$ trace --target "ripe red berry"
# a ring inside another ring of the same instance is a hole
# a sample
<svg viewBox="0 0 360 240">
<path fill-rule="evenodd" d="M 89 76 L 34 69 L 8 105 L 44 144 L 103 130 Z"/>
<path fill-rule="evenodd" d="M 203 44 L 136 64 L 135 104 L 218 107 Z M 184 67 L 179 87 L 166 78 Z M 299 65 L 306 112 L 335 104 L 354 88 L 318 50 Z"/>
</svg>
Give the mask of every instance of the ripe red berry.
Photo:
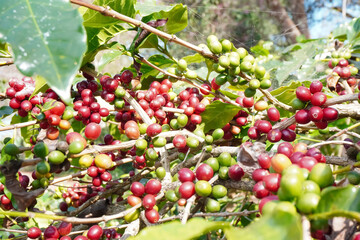
<svg viewBox="0 0 360 240">
<path fill-rule="evenodd" d="M 334 121 L 338 118 L 338 111 L 336 109 L 329 107 L 323 109 L 323 120 L 324 120 L 329 122 Z"/>
<path fill-rule="evenodd" d="M 278 110 L 274 107 L 272 107 L 267 110 L 267 115 L 270 121 L 276 122 L 277 121 L 280 119 L 280 114 Z"/>
<path fill-rule="evenodd" d="M 281 175 L 277 173 L 270 173 L 270 174 L 264 177 L 264 184 L 266 189 L 271 192 L 277 192 L 280 186 L 280 183 Z"/>
<path fill-rule="evenodd" d="M 161 134 L 162 129 L 161 125 L 157 123 L 152 123 L 154 124 L 149 125 L 147 128 L 146 132 L 149 137 L 153 137 L 159 134 L 160 132 Z"/>
<path fill-rule="evenodd" d="M 308 110 L 304 109 L 300 110 L 295 114 L 295 119 L 297 123 L 302 124 L 306 124 L 310 122 L 310 119 Z"/>
<path fill-rule="evenodd" d="M 310 100 L 311 98 L 311 93 L 309 89 L 303 86 L 301 86 L 297 88 L 296 93 L 297 98 L 301 100 L 302 101 L 306 102 Z"/>
<path fill-rule="evenodd" d="M 186 168 L 182 168 L 178 173 L 178 177 L 181 182 L 193 182 L 195 179 L 195 174 L 190 169 Z"/>
<path fill-rule="evenodd" d="M 192 182 L 185 182 L 181 184 L 179 188 L 179 193 L 181 197 L 182 198 L 187 199 L 191 197 L 191 196 L 195 194 L 195 184 Z"/>
<path fill-rule="evenodd" d="M 281 131 L 282 137 L 281 135 L 282 140 L 286 141 L 287 142 L 293 142 L 296 138 L 296 134 L 293 130 L 287 129 L 285 129 Z"/>
<path fill-rule="evenodd" d="M 155 223 L 158 222 L 160 217 L 158 211 L 154 209 L 149 209 L 151 210 L 145 210 L 145 216 L 147 220 L 151 223 Z"/>
<path fill-rule="evenodd" d="M 270 130 L 267 134 L 267 139 L 271 142 L 277 142 L 281 140 L 282 136 L 282 134 L 280 130 L 278 129 L 274 129 Z"/>
<path fill-rule="evenodd" d="M 318 122 L 322 120 L 323 116 L 323 112 L 322 108 L 321 108 L 317 106 L 314 106 L 310 108 L 309 113 L 309 117 L 311 121 Z"/>
<path fill-rule="evenodd" d="M 96 240 L 100 239 L 103 233 L 103 231 L 101 227 L 97 225 L 94 225 L 88 230 L 87 235 L 88 239 L 92 240 Z"/>
<path fill-rule="evenodd" d="M 312 105 L 317 106 L 321 106 L 326 103 L 327 98 L 325 94 L 321 92 L 317 92 L 311 97 L 311 101 Z"/>
<path fill-rule="evenodd" d="M 61 236 L 65 236 L 69 234 L 71 232 L 72 228 L 72 224 L 67 222 L 63 222 L 65 221 L 61 222 L 61 223 L 58 228 L 58 231 Z"/>
<path fill-rule="evenodd" d="M 260 181 L 258 182 L 254 185 L 253 190 L 254 193 L 257 198 L 261 199 L 269 195 L 270 192 L 265 188 L 264 183 L 263 181 Z"/>
<path fill-rule="evenodd" d="M 250 127 L 248 130 L 248 134 L 249 138 L 253 140 L 257 140 L 260 136 L 260 134 L 256 127 Z"/>
<path fill-rule="evenodd" d="M 213 177 L 214 173 L 212 168 L 207 164 L 204 163 L 200 165 L 196 171 L 196 178 L 199 180 L 204 180 L 208 181 Z"/>
<path fill-rule="evenodd" d="M 93 123 L 89 123 L 85 128 L 85 132 L 84 130 L 85 137 L 91 140 L 96 140 L 101 134 L 101 129 L 100 125 L 92 122 Z"/>
<path fill-rule="evenodd" d="M 236 164 L 232 165 L 229 169 L 228 174 L 230 178 L 231 179 L 237 181 L 242 180 L 240 179 L 244 176 L 244 172 L 240 165 Z"/>
<path fill-rule="evenodd" d="M 156 195 L 157 194 L 160 192 L 162 185 L 161 187 L 161 182 L 159 180 L 155 179 L 151 179 L 146 183 L 145 188 L 145 193 L 150 194 Z"/>
<path fill-rule="evenodd" d="M 265 169 L 269 169 L 271 165 L 271 159 L 269 155 L 265 153 L 261 153 L 263 154 L 260 154 L 258 158 L 258 162 L 260 166 L 261 167 Z"/>
<path fill-rule="evenodd" d="M 133 182 L 130 188 L 130 190 L 133 194 L 134 195 L 138 197 L 141 197 L 145 192 L 145 188 L 143 184 L 139 182 Z"/>
<path fill-rule="evenodd" d="M 50 226 L 46 228 L 44 232 L 44 237 L 46 238 L 50 238 L 57 239 L 61 236 L 60 235 L 56 227 L 54 226 Z"/>
<path fill-rule="evenodd" d="M 310 86 L 310 92 L 313 94 L 317 92 L 321 92 L 323 87 L 323 85 L 320 81 L 316 80 L 317 81 L 312 82 Z"/>
<path fill-rule="evenodd" d="M 259 120 L 257 126 L 256 126 L 258 131 L 262 132 L 263 133 L 268 133 L 272 128 L 272 126 L 270 122 L 265 120 Z"/>
<path fill-rule="evenodd" d="M 27 234 L 28 237 L 32 239 L 35 239 L 40 237 L 42 232 L 41 231 L 39 228 L 35 227 L 30 227 L 32 228 L 28 229 Z"/>
<path fill-rule="evenodd" d="M 255 169 L 252 174 L 252 179 L 256 182 L 262 181 L 264 177 L 268 175 L 269 173 L 269 171 L 268 170 L 259 168 L 260 169 Z"/>
<path fill-rule="evenodd" d="M 254 105 L 254 101 L 253 97 L 249 97 L 248 99 L 248 97 L 244 97 L 242 101 L 243 105 L 243 107 L 248 108 L 252 107 Z"/>
<path fill-rule="evenodd" d="M 142 201 L 142 204 L 145 209 L 153 209 L 153 208 L 156 204 L 156 200 L 154 196 L 155 195 L 150 194 L 146 194 L 148 195 L 145 195 Z"/>
</svg>

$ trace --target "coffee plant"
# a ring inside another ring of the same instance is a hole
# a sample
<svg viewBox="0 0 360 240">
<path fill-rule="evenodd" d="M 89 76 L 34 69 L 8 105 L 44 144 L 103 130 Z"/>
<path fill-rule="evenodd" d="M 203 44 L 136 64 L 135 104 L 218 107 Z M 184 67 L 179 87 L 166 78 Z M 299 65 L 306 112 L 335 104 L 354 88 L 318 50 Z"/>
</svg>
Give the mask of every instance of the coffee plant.
<svg viewBox="0 0 360 240">
<path fill-rule="evenodd" d="M 2 139 L 0 167 L 0 217 L 2 238 L 25 239 L 162 239 L 360 239 L 357 233 L 360 216 L 360 172 L 356 169 L 360 166 L 359 99 L 360 18 L 335 29 L 327 39 L 307 40 L 283 49 L 281 55 L 272 48 L 270 42 L 261 42 L 250 49 L 239 47 L 227 39 L 220 39 L 214 35 L 209 36 L 198 46 L 178 38 L 175 34 L 187 27 L 187 7 L 180 4 L 169 6 L 151 6 L 132 0 L 96 0 L 92 3 L 81 1 L 2 0 L 0 7 L 0 57 L 13 58 L 0 65 L 15 64 L 24 77 L 8 79 L 8 85 L 1 98 L 6 105 L 0 108 L 1 132 L 11 130 L 13 135 Z M 118 66 L 118 74 L 112 75 L 102 72 L 103 67 L 123 56 L 128 57 L 132 63 L 130 67 Z M 192 50 L 195 54 L 176 59 L 170 47 L 176 44 Z M 129 46 L 110 40 L 126 32 L 135 33 Z M 100 64 L 91 64 L 101 51 Z"/>
</svg>

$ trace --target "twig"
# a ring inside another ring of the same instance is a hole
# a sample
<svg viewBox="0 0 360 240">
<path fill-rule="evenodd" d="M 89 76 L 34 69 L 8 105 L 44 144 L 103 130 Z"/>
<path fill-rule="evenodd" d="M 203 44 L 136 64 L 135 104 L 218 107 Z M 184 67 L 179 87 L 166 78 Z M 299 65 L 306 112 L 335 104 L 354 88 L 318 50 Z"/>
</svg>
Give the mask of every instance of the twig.
<svg viewBox="0 0 360 240">
<path fill-rule="evenodd" d="M 189 217 L 223 217 L 240 216 L 246 216 L 255 213 L 260 212 L 257 210 L 253 210 L 249 211 L 247 210 L 243 210 L 245 211 L 237 212 L 228 212 L 210 213 L 198 213 L 190 214 Z M 178 219 L 182 216 L 176 215 L 173 216 L 159 220 L 160 221 L 157 223 L 161 223 L 174 220 L 177 219 Z"/>
<path fill-rule="evenodd" d="M 20 123 L 15 124 L 7 126 L 1 127 L 0 126 L 0 131 L 12 130 L 13 129 L 17 128 L 21 128 L 34 125 L 38 122 L 36 120 L 32 120 L 34 121 L 31 121 Z"/>
<path fill-rule="evenodd" d="M 314 148 L 319 147 L 324 145 L 335 144 L 339 144 L 344 145 L 344 144 L 353 146 L 358 149 L 360 150 L 360 146 L 359 146 L 356 144 L 352 142 L 336 140 L 332 140 L 334 141 L 325 141 L 318 143 L 313 144 L 308 146 L 308 148 Z"/>
<path fill-rule="evenodd" d="M 305 215 L 301 217 L 303 237 L 302 239 L 305 240 L 311 240 L 312 238 L 311 239 L 310 226 L 310 222 Z"/>
<path fill-rule="evenodd" d="M 260 88 L 259 90 L 263 93 L 266 97 L 273 105 L 281 108 L 287 111 L 294 112 L 295 112 L 295 110 L 292 106 L 285 104 L 281 102 L 271 95 L 272 94 L 268 91 Z"/>
<path fill-rule="evenodd" d="M 0 61 L 0 67 L 5 66 L 11 65 L 15 63 L 14 62 L 13 60 L 9 60 L 5 61 Z"/>
<path fill-rule="evenodd" d="M 349 127 L 342 130 L 328 138 L 327 141 L 329 141 L 336 138 L 341 135 L 348 132 L 349 131 L 356 128 L 360 126 L 360 122 L 357 123 Z"/>
<path fill-rule="evenodd" d="M 176 37 L 177 36 L 166 33 L 148 25 L 145 23 L 140 21 L 121 14 L 113 10 L 103 7 L 99 6 L 79 0 L 70 0 L 70 2 L 79 5 L 99 12 L 105 16 L 109 16 L 120 20 L 134 25 L 145 30 L 155 34 L 170 41 L 178 44 L 193 50 L 197 52 L 206 57 L 211 58 L 216 60 L 217 56 L 208 51 L 206 51 L 202 48 L 181 39 Z"/>
<path fill-rule="evenodd" d="M 109 145 L 103 146 L 93 145 L 92 148 L 88 148 L 77 154 L 75 154 L 69 155 L 72 157 L 79 157 L 88 154 L 100 152 L 104 153 L 105 152 L 109 152 L 122 149 L 126 149 L 130 148 L 135 145 L 136 140 L 129 140 L 131 141 L 124 142 L 114 145 Z"/>
<path fill-rule="evenodd" d="M 23 233 L 27 233 L 27 231 L 26 230 L 12 229 L 7 229 L 1 228 L 0 231 L 1 233 L 1 231 L 6 232 Z"/>
</svg>

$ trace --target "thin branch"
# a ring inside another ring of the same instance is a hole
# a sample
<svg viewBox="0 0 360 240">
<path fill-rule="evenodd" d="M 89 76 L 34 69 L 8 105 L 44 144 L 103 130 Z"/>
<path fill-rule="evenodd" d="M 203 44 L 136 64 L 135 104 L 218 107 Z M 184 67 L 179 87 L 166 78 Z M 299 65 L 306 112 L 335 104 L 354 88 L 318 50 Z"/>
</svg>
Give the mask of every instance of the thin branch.
<svg viewBox="0 0 360 240">
<path fill-rule="evenodd" d="M 103 146 L 93 145 L 92 148 L 88 148 L 77 154 L 75 154 L 69 155 L 72 157 L 79 157 L 84 155 L 93 153 L 97 153 L 102 152 L 100 153 L 115 151 L 115 150 L 126 149 L 130 148 L 135 145 L 136 140 L 129 140 L 131 141 L 124 142 L 114 145 L 107 145 Z"/>
<path fill-rule="evenodd" d="M 314 148 L 319 147 L 325 145 L 333 144 L 346 145 L 344 144 L 354 146 L 356 148 L 360 148 L 360 146 L 359 146 L 356 144 L 352 142 L 338 140 L 334 140 L 332 141 L 325 141 L 318 143 L 313 144 L 308 146 L 308 148 Z"/>
<path fill-rule="evenodd" d="M 12 60 L 9 60 L 5 61 L 0 61 L 0 67 L 4 66 L 8 66 L 14 64 L 14 61 Z"/>
<path fill-rule="evenodd" d="M 11 129 L 20 128 L 31 126 L 36 124 L 37 122 L 38 121 L 34 120 L 32 121 L 31 121 L 20 123 L 15 124 L 7 126 L 1 127 L 0 126 L 0 131 L 13 130 Z"/>
<path fill-rule="evenodd" d="M 275 106 L 279 107 L 287 111 L 294 112 L 295 112 L 295 109 L 291 106 L 283 103 L 278 100 L 273 96 L 272 96 L 270 92 L 266 90 L 260 88 L 259 90 L 263 93 L 268 100 Z"/>
<path fill-rule="evenodd" d="M 360 126 L 360 122 L 357 123 L 349 127 L 342 130 L 328 138 L 327 141 L 329 141 L 338 137 L 343 134 L 347 133 L 351 130 L 356 128 Z"/>
<path fill-rule="evenodd" d="M 79 0 L 70 0 L 71 3 L 79 5 L 99 12 L 105 16 L 109 16 L 134 25 L 137 27 L 141 28 L 152 33 L 153 33 L 158 36 L 166 39 L 170 41 L 178 44 L 193 50 L 197 52 L 206 57 L 211 58 L 216 60 L 217 56 L 208 51 L 206 51 L 202 48 L 181 39 L 173 35 L 166 33 L 148 25 L 145 23 L 135 19 L 131 18 L 108 8 L 103 7 L 99 6 Z"/>
</svg>

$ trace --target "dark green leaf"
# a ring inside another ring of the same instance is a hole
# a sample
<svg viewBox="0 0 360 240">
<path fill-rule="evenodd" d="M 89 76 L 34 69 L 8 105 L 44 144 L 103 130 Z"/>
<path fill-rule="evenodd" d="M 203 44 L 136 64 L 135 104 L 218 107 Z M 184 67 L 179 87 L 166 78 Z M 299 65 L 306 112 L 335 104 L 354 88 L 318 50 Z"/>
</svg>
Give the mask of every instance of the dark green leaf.
<svg viewBox="0 0 360 240">
<path fill-rule="evenodd" d="M 297 214 L 296 216 L 286 212 L 276 212 L 271 215 L 264 216 L 258 221 L 254 222 L 247 227 L 243 229 L 231 228 L 224 229 L 227 240 L 236 240 L 240 239 L 243 240 L 266 239 L 287 240 L 291 239 L 294 240 L 298 240 L 302 239 L 302 230 L 300 218 Z"/>
<path fill-rule="evenodd" d="M 225 222 L 215 222 L 207 221 L 203 219 L 199 218 L 194 218 L 189 220 L 186 224 L 182 224 L 178 221 L 175 221 L 155 226 L 144 228 L 138 235 L 134 237 L 130 237 L 129 240 L 176 240 L 191 239 L 195 239 L 206 233 L 219 229 L 225 229 L 231 226 L 230 224 Z"/>
<path fill-rule="evenodd" d="M 162 55 L 153 55 L 147 60 L 162 69 L 169 67 L 173 64 L 174 64 L 174 61 Z M 143 64 L 141 68 L 141 72 L 143 73 L 142 78 L 142 80 L 147 78 L 150 76 L 154 76 L 158 75 L 159 71 L 145 64 Z"/>
<path fill-rule="evenodd" d="M 13 113 L 14 110 L 10 107 L 8 106 L 4 106 L 0 107 L 0 119 L 1 119 Z"/>
<path fill-rule="evenodd" d="M 315 217 L 322 218 L 331 218 L 337 216 L 342 216 L 357 219 L 355 220 L 360 221 L 360 194 L 359 189 L 351 185 L 339 188 L 332 187 L 324 190 L 322 194 L 317 208 L 314 215 L 312 217 L 317 216 Z"/>
<path fill-rule="evenodd" d="M 237 95 L 231 92 L 223 90 L 220 89 L 219 91 L 226 96 L 233 100 L 234 100 L 240 96 L 238 95 Z"/>
<path fill-rule="evenodd" d="M 125 28 L 118 24 L 117 24 L 102 28 L 97 28 L 85 27 L 88 41 L 88 48 L 86 53 L 83 59 L 82 65 L 83 65 L 89 62 L 92 62 L 98 52 L 102 50 L 111 48 L 117 43 L 110 43 L 108 45 L 108 41 L 114 37 L 116 35 L 122 32 L 127 31 Z"/>
<path fill-rule="evenodd" d="M 146 37 L 142 43 L 140 44 L 138 48 L 157 48 L 159 44 L 158 41 L 158 36 L 154 34 L 150 34 L 150 35 Z"/>
<path fill-rule="evenodd" d="M 4 163 L 5 161 L 9 161 L 13 159 L 14 159 L 14 157 L 5 153 L 5 151 L 4 146 L 1 150 L 1 154 L 0 165 Z M 0 175 L 1 177 L 0 179 L 1 183 L 5 184 L 5 178 L 1 173 L 0 171 Z M 6 145 L 15 143 L 13 138 L 9 141 L 8 141 Z"/>
<path fill-rule="evenodd" d="M 67 101 L 70 99 L 70 90 L 72 79 L 80 66 L 82 56 L 86 49 L 85 34 L 81 17 L 78 11 L 72 7 L 68 1 L 59 1 L 45 2 L 41 0 L 3 0 L 0 5 L 0 39 L 10 43 L 15 56 L 15 64 L 22 73 L 27 76 L 39 75 L 45 78 L 49 86 L 60 96 Z"/>
<path fill-rule="evenodd" d="M 84 21 L 84 26 L 86 27 L 97 28 L 107 27 L 116 23 L 121 22 L 118 19 L 103 15 L 99 12 L 86 8 L 83 15 Z M 95 0 L 92 4 L 105 7 L 109 7 L 109 8 L 122 14 L 130 17 L 134 17 L 135 15 L 135 0 Z M 85 9 L 81 9 L 82 11 Z"/>
<path fill-rule="evenodd" d="M 242 108 L 231 104 L 220 102 L 222 101 L 214 101 L 214 102 L 206 106 L 206 107 L 205 111 L 201 114 L 202 118 L 202 122 L 205 124 L 204 131 L 205 133 L 212 129 L 221 128 L 233 118 L 241 109 Z"/>
<path fill-rule="evenodd" d="M 167 22 L 164 27 L 160 27 L 159 29 L 171 34 L 178 32 L 182 30 L 187 26 L 188 22 L 188 18 L 187 7 L 181 4 L 178 4 L 170 7 L 150 8 L 144 3 L 137 3 L 136 8 L 140 15 L 145 17 L 141 21 L 147 22 L 151 20 L 163 19 L 167 19 Z"/>
</svg>

